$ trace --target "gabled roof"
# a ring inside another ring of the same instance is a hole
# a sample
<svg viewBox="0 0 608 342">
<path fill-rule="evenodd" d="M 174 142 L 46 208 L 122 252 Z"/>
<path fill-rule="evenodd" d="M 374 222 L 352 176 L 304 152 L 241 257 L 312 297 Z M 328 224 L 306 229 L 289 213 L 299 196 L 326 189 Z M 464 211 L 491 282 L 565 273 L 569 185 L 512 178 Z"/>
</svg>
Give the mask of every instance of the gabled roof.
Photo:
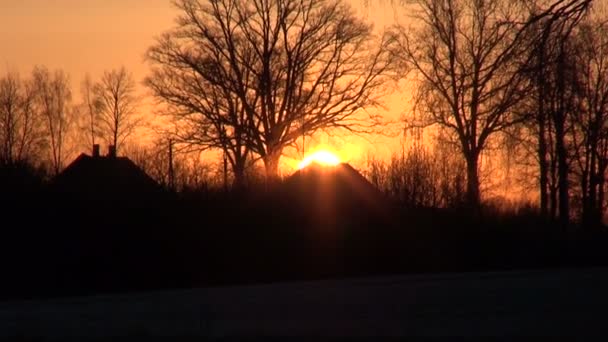
<svg viewBox="0 0 608 342">
<path fill-rule="evenodd" d="M 148 175 L 136 165 L 128 158 L 124 157 L 99 156 L 93 157 L 83 153 L 72 162 L 65 170 L 55 177 L 52 183 L 52 187 L 57 191 L 82 194 L 88 197 L 97 198 L 124 196 L 144 196 L 161 191 L 161 187 Z"/>
<path fill-rule="evenodd" d="M 349 215 L 372 215 L 381 214 L 388 209 L 388 198 L 348 163 L 343 163 L 333 166 L 322 166 L 314 163 L 296 172 L 285 181 L 285 189 L 299 206 L 311 208 L 317 212 L 332 212 L 338 215 L 342 214 Z"/>
</svg>

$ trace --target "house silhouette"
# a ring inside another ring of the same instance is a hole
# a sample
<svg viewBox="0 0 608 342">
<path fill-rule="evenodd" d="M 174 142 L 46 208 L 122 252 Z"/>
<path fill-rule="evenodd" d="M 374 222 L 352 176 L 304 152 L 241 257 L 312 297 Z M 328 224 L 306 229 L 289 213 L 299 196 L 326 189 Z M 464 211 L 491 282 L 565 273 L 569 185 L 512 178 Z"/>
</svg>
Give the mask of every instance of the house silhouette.
<svg viewBox="0 0 608 342">
<path fill-rule="evenodd" d="M 354 168 L 349 163 L 343 163 L 333 166 L 327 166 L 313 163 L 297 171 L 286 179 L 283 190 L 290 204 L 297 210 L 301 210 L 304 216 L 320 219 L 322 224 L 333 222 L 339 224 L 346 221 L 369 220 L 375 221 L 387 217 L 390 207 L 390 200 Z"/>
<path fill-rule="evenodd" d="M 131 201 L 148 200 L 160 195 L 163 191 L 162 187 L 127 157 L 120 157 L 116 155 L 116 150 L 114 146 L 110 146 L 107 155 L 100 155 L 99 145 L 94 145 L 92 155 L 80 154 L 74 161 L 52 180 L 51 185 L 53 190 L 62 194 L 84 199 L 120 201 Z"/>
<path fill-rule="evenodd" d="M 380 205 L 387 200 L 384 194 L 379 190 L 354 168 L 349 163 L 342 163 L 332 166 L 321 165 L 317 163 L 312 163 L 306 167 L 297 171 L 286 180 L 286 184 L 289 189 L 302 195 L 315 196 L 319 194 L 324 195 L 331 195 L 344 202 L 362 202 L 358 204 L 373 206 Z"/>
<path fill-rule="evenodd" d="M 180 264 L 174 261 L 174 237 L 168 230 L 174 208 L 170 206 L 171 195 L 127 157 L 117 157 L 115 148 L 111 146 L 106 156 L 99 153 L 99 146 L 95 144 L 92 155 L 82 153 L 67 167 L 51 181 L 48 199 L 47 218 L 55 227 L 44 244 L 56 261 L 52 266 L 78 287 L 83 287 L 88 290 L 119 290 L 157 286 L 174 278 L 172 270 Z"/>
</svg>

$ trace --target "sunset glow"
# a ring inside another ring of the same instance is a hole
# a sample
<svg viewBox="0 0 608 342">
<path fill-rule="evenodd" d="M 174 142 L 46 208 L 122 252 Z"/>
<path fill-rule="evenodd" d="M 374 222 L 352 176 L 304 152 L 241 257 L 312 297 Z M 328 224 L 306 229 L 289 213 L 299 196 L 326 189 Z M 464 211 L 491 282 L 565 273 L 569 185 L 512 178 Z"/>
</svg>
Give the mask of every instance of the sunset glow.
<svg viewBox="0 0 608 342">
<path fill-rule="evenodd" d="M 335 154 L 326 150 L 322 150 L 315 152 L 303 159 L 298 165 L 298 169 L 302 169 L 313 163 L 319 164 L 325 166 L 337 166 L 340 162 L 340 158 Z"/>
</svg>

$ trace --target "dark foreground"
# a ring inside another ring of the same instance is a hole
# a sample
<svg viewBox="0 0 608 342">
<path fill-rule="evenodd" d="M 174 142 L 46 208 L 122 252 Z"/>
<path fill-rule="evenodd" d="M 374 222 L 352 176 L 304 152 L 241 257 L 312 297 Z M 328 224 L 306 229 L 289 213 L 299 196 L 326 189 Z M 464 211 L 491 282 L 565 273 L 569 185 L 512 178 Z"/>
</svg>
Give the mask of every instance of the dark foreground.
<svg viewBox="0 0 608 342">
<path fill-rule="evenodd" d="M 85 177 L 84 185 L 58 187 L 57 183 L 5 193 L 0 202 L 4 217 L 0 247 L 0 338 L 17 338 L 23 340 L 115 340 L 116 336 L 131 340 L 167 337 L 199 340 L 203 337 L 272 336 L 515 335 L 601 335 L 608 295 L 604 292 L 608 281 L 608 232 L 605 227 L 561 226 L 528 210 L 509 215 L 485 209 L 473 215 L 463 206 L 445 209 L 409 207 L 385 197 L 354 171 L 344 167 L 344 174 L 324 171 L 302 173 L 264 189 L 237 189 L 228 192 L 204 191 L 168 192 L 160 189 L 123 191 L 124 181 L 111 186 Z"/>
<path fill-rule="evenodd" d="M 605 229 L 592 231 L 581 227 L 564 230 L 552 222 L 542 220 L 532 213 L 508 216 L 489 213 L 473 218 L 462 209 L 404 208 L 379 198 L 369 189 L 346 186 L 336 189 L 339 182 L 330 180 L 323 186 L 310 186 L 309 182 L 286 183 L 275 192 L 161 194 L 154 196 L 130 195 L 90 198 L 77 193 L 43 190 L 0 199 L 0 205 L 6 214 L 0 241 L 0 300 L 37 299 L 117 293 L 334 279 L 375 277 L 399 274 L 424 274 L 536 269 L 608 267 L 608 233 Z"/>
<path fill-rule="evenodd" d="M 473 336 L 568 335 L 573 336 L 608 335 L 605 325 L 608 307 L 608 269 L 604 268 L 583 269 L 449 274 L 348 279 L 247 286 L 154 292 L 33 301 L 13 301 L 0 304 L 0 339 L 41 340 L 113 340 L 124 336 L 128 340 L 144 340 L 168 337 L 172 340 L 203 340 L 245 336 L 272 337 L 323 336 L 338 337 L 445 336 Z"/>
</svg>

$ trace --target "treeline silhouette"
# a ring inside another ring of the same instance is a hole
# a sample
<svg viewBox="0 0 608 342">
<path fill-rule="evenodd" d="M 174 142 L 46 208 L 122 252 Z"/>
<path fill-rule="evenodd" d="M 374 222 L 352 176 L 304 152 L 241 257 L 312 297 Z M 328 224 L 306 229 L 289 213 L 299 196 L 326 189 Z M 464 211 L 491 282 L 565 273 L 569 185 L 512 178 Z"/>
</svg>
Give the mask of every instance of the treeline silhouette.
<svg viewBox="0 0 608 342">
<path fill-rule="evenodd" d="M 394 198 L 386 197 L 351 168 L 345 166 L 336 173 L 314 169 L 296 174 L 279 183 L 235 188 L 211 187 L 175 192 L 163 187 L 131 188 L 127 186 L 102 195 L 48 181 L 28 167 L 2 167 L 3 196 L 1 205 L 3 214 L 1 257 L 3 279 L 1 297 L 5 299 L 80 295 L 85 294 L 257 283 L 328 278 L 413 273 L 467 271 L 604 265 L 607 254 L 604 247 L 608 237 L 601 232 L 589 233 L 584 230 L 560 231 L 533 209 L 507 213 L 487 207 L 476 217 L 458 205 L 439 208 L 406 205 Z M 113 181 L 91 178 L 90 182 L 109 188 Z"/>
</svg>

